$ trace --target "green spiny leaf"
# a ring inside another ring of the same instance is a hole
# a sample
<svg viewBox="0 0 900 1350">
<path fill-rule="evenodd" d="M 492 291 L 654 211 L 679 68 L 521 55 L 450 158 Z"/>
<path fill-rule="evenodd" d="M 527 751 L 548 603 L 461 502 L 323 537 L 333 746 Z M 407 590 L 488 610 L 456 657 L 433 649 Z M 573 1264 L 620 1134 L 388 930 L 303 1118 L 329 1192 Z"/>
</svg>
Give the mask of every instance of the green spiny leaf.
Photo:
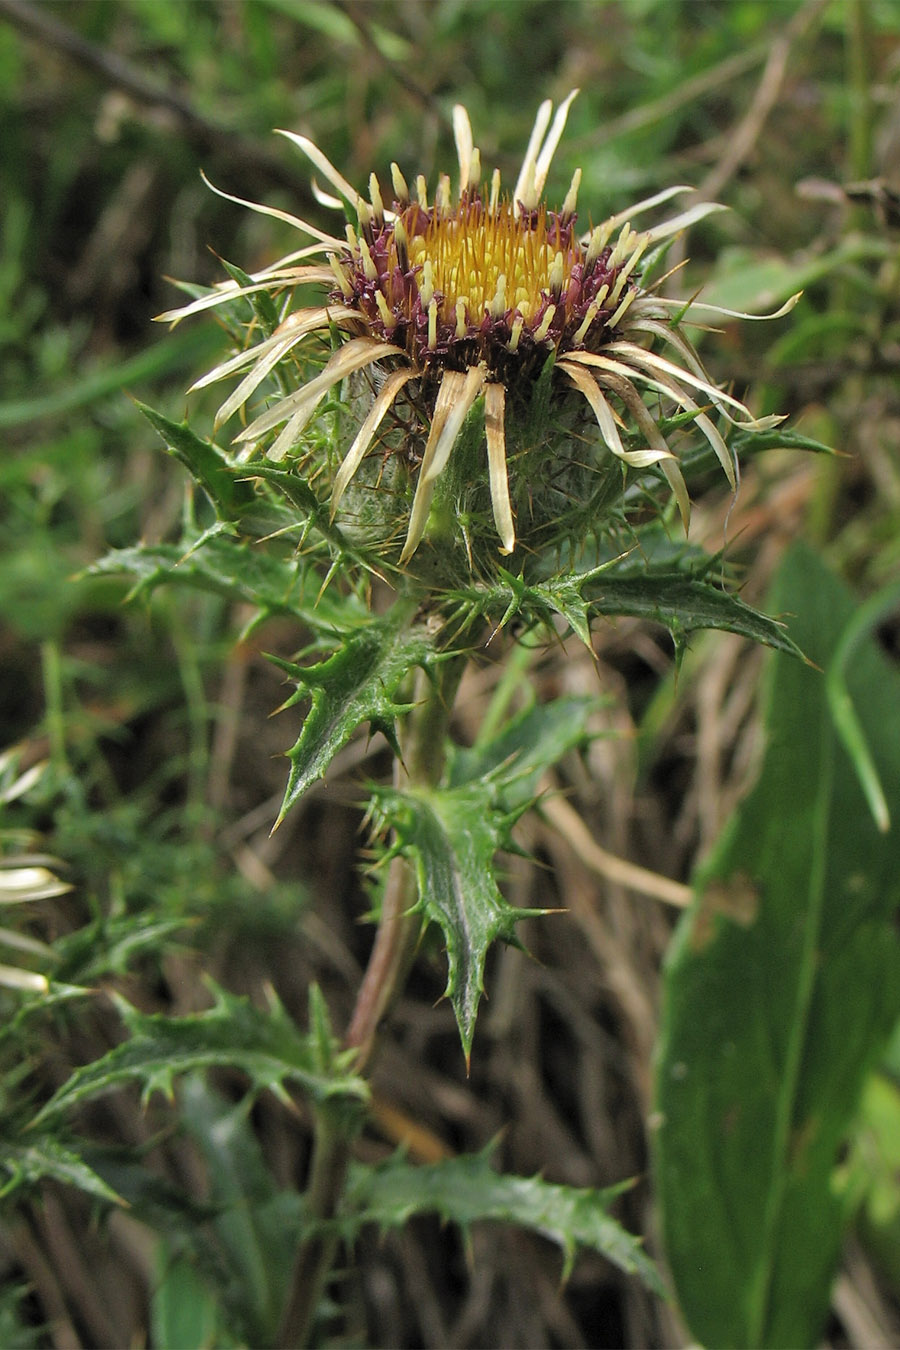
<svg viewBox="0 0 900 1350">
<path fill-rule="evenodd" d="M 280 323 L 280 316 L 271 295 L 266 290 L 254 290 L 245 298 L 249 303 L 260 325 L 262 336 L 269 337 Z M 221 259 L 223 266 L 231 278 L 240 287 L 253 287 L 253 278 L 237 265 Z"/>
<path fill-rule="evenodd" d="M 804 450 L 833 456 L 837 453 L 834 448 L 789 428 L 778 427 L 767 431 L 741 431 L 732 438 L 732 447 L 742 460 L 747 455 L 761 451 L 779 449 Z"/>
<path fill-rule="evenodd" d="M 86 1193 L 110 1203 L 124 1204 L 122 1199 L 77 1152 L 65 1146 L 52 1136 L 40 1134 L 34 1136 L 26 1143 L 16 1140 L 0 1139 L 0 1166 L 7 1174 L 7 1179 L 0 1188 L 0 1195 L 7 1195 L 23 1186 L 28 1186 L 49 1179 L 68 1186 L 74 1186 Z"/>
<path fill-rule="evenodd" d="M 343 632 L 351 620 L 362 618 L 363 611 L 356 601 L 343 596 L 337 605 L 326 593 L 320 597 L 321 577 L 306 570 L 301 558 L 282 558 L 254 547 L 250 542 L 218 534 L 176 545 L 139 546 L 111 552 L 88 569 L 92 575 L 123 574 L 136 578 L 133 596 L 169 583 L 184 585 L 252 605 L 265 615 L 290 614 L 319 631 Z"/>
<path fill-rule="evenodd" d="M 144 404 L 138 403 L 138 408 L 156 429 L 173 455 L 180 460 L 208 495 L 220 518 L 227 520 L 235 519 L 253 498 L 252 486 L 236 476 L 236 471 L 229 463 L 224 453 L 215 445 L 198 437 L 190 428 L 187 422 L 175 423 Z"/>
<path fill-rule="evenodd" d="M 143 914 L 111 919 L 101 918 L 58 939 L 53 946 L 60 963 L 56 973 L 58 980 L 88 986 L 109 973 L 122 975 L 138 956 L 158 948 L 186 928 L 183 919 L 149 919 Z"/>
<path fill-rule="evenodd" d="M 753 609 L 734 595 L 704 580 L 690 576 L 606 577 L 595 586 L 590 586 L 590 606 L 594 612 L 608 616 L 630 616 L 649 619 L 667 627 L 678 647 L 693 630 L 716 629 L 733 633 L 802 659 L 803 654 L 787 633 L 783 624 Z"/>
<path fill-rule="evenodd" d="M 492 1168 L 487 1152 L 416 1167 L 400 1155 L 374 1167 L 355 1166 L 351 1174 L 348 1197 L 352 1214 L 347 1226 L 354 1232 L 365 1223 L 374 1223 L 383 1229 L 399 1227 L 418 1214 L 437 1213 L 443 1221 L 457 1223 L 465 1232 L 473 1222 L 488 1220 L 514 1224 L 542 1234 L 562 1249 L 566 1278 L 581 1250 L 597 1251 L 626 1273 L 638 1275 L 650 1290 L 665 1298 L 665 1290 L 656 1268 L 643 1251 L 640 1241 L 625 1231 L 609 1213 L 610 1206 L 628 1185 L 602 1190 L 581 1189 L 548 1183 L 539 1177 L 528 1178 L 499 1174 Z"/>
<path fill-rule="evenodd" d="M 366 722 L 383 733 L 396 748 L 395 718 L 408 709 L 393 698 L 399 686 L 414 667 L 435 659 L 434 640 L 422 626 L 412 625 L 413 609 L 401 602 L 386 616 L 376 619 L 349 636 L 341 649 L 325 661 L 308 667 L 276 661 L 297 683 L 297 691 L 284 706 L 289 706 L 309 696 L 311 703 L 299 738 L 288 754 L 292 766 L 277 824 L 308 787 L 325 773 L 327 766 L 360 725 Z"/>
<path fill-rule="evenodd" d="M 590 647 L 590 620 L 593 613 L 611 617 L 628 616 L 650 619 L 669 628 L 677 647 L 695 630 L 711 628 L 731 632 L 802 658 L 802 653 L 787 633 L 783 624 L 749 607 L 735 595 L 706 579 L 718 560 L 689 550 L 665 553 L 657 560 L 646 556 L 643 550 L 607 561 L 584 572 L 560 576 L 532 584 L 501 570 L 501 582 L 459 589 L 452 594 L 458 621 L 465 625 L 477 618 L 489 618 L 502 627 L 515 617 L 532 626 L 549 624 L 555 614 L 561 616 L 584 644 Z"/>
<path fill-rule="evenodd" d="M 75 1071 L 37 1116 L 37 1123 L 57 1117 L 71 1107 L 132 1081 L 140 1082 L 145 1099 L 158 1090 L 171 1097 L 174 1078 L 186 1072 L 220 1066 L 231 1066 L 245 1071 L 256 1090 L 267 1088 L 283 1097 L 285 1080 L 297 1082 L 318 1102 L 338 1095 L 364 1101 L 366 1090 L 364 1083 L 338 1064 L 327 1077 L 318 1072 L 316 1047 L 299 1031 L 278 1003 L 264 1011 L 245 1000 L 215 989 L 216 1006 L 206 1012 L 179 1018 L 142 1014 L 117 995 L 114 1000 L 129 1034 L 128 1039 L 98 1060 Z"/>
<path fill-rule="evenodd" d="M 470 1055 L 477 1010 L 483 988 L 484 959 L 491 944 L 497 937 L 515 943 L 515 922 L 532 911 L 519 911 L 506 903 L 494 879 L 493 857 L 500 848 L 509 846 L 510 817 L 498 808 L 496 787 L 489 781 L 448 789 L 410 788 L 404 792 L 380 787 L 372 796 L 375 817 L 394 826 L 398 850 L 411 858 L 416 871 L 419 897 L 417 906 L 426 920 L 438 923 L 445 937 L 448 961 L 447 997 L 451 998 L 465 1054 Z"/>
</svg>

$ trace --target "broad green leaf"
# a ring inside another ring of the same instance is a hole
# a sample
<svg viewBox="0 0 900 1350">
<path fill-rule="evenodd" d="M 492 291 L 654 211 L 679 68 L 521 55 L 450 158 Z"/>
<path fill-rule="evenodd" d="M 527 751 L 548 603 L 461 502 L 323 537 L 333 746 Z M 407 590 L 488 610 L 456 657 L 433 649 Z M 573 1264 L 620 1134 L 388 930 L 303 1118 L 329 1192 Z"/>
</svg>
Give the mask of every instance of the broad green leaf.
<svg viewBox="0 0 900 1350">
<path fill-rule="evenodd" d="M 876 629 L 878 623 L 888 616 L 900 603 L 900 583 L 894 583 L 872 597 L 858 609 L 851 622 L 847 624 L 829 665 L 826 680 L 826 689 L 836 730 L 853 765 L 873 816 L 880 830 L 887 831 L 890 826 L 890 813 L 875 763 L 847 683 L 847 673 L 858 645 Z"/>
<path fill-rule="evenodd" d="M 515 922 L 531 911 L 516 910 L 505 901 L 495 881 L 494 855 L 500 848 L 509 846 L 510 817 L 498 807 L 496 786 L 489 780 L 451 788 L 375 789 L 372 806 L 377 819 L 395 829 L 396 850 L 409 857 L 415 867 L 418 889 L 417 907 L 426 921 L 438 923 L 445 938 L 448 963 L 447 994 L 453 1006 L 466 1058 L 470 1056 L 477 1009 L 483 989 L 484 961 L 491 943 L 498 938 L 515 943 Z"/>
<path fill-rule="evenodd" d="M 230 1310 L 230 1323 L 240 1328 L 251 1344 L 273 1344 L 288 1287 L 301 1225 L 302 1196 L 294 1191 L 280 1189 L 268 1167 L 248 1116 L 252 1100 L 246 1097 L 235 1105 L 222 1100 L 198 1075 L 186 1078 L 179 1092 L 180 1117 L 203 1155 L 210 1181 L 209 1201 L 215 1212 L 204 1240 L 214 1245 L 225 1275 L 222 1300 Z"/>
<path fill-rule="evenodd" d="M 218 446 L 197 436 L 186 422 L 176 423 L 145 405 L 137 403 L 140 410 L 159 434 L 172 454 L 182 463 L 207 494 L 221 520 L 232 520 L 241 514 L 241 510 L 253 499 L 253 489 L 228 461 L 226 456 Z"/>
<path fill-rule="evenodd" d="M 900 1014 L 900 950 L 893 924 L 900 895 L 900 832 L 879 833 L 831 717 L 822 672 L 778 654 L 769 671 L 766 756 L 757 785 L 739 808 L 696 882 L 696 903 L 678 930 L 667 966 L 657 1089 L 659 1120 L 656 1161 L 665 1243 L 677 1292 L 692 1335 L 705 1344 L 754 1347 L 815 1345 L 821 1333 L 842 1232 L 842 1207 L 831 1186 L 835 1162 L 857 1106 L 864 1078 Z M 784 562 L 771 604 L 792 616 L 791 631 L 823 670 L 855 612 L 855 601 L 807 549 L 796 547 Z M 900 675 L 870 641 L 858 644 L 844 675 L 895 820 L 900 806 Z"/>
<path fill-rule="evenodd" d="M 223 1338 L 219 1314 L 219 1301 L 199 1276 L 193 1264 L 186 1256 L 173 1253 L 168 1243 L 160 1242 L 157 1247 L 155 1276 L 151 1292 L 150 1312 L 153 1343 L 158 1346 L 175 1346 L 193 1347 L 197 1350 L 220 1350 L 237 1343 Z"/>
<path fill-rule="evenodd" d="M 564 1277 L 568 1276 L 581 1250 L 595 1250 L 628 1274 L 637 1274 L 652 1291 L 665 1297 L 663 1285 L 656 1268 L 643 1251 L 640 1240 L 627 1233 L 608 1211 L 627 1185 L 603 1190 L 580 1189 L 548 1183 L 539 1177 L 523 1177 L 499 1174 L 492 1168 L 487 1152 L 416 1167 L 399 1155 L 373 1168 L 358 1166 L 352 1169 L 348 1191 L 349 1231 L 371 1222 L 383 1229 L 399 1227 L 418 1214 L 435 1213 L 466 1231 L 475 1222 L 488 1220 L 514 1224 L 539 1233 L 563 1249 Z"/>
<path fill-rule="evenodd" d="M 496 786 L 497 797 L 505 811 L 514 811 L 537 796 L 539 776 L 558 762 L 565 754 L 583 744 L 589 738 L 591 719 L 599 707 L 599 699 L 587 697 L 562 697 L 548 704 L 532 706 L 510 720 L 497 735 L 486 743 L 464 748 L 451 747 L 449 757 L 448 782 L 451 789 L 479 783 L 490 777 Z"/>
<path fill-rule="evenodd" d="M 158 1090 L 171 1098 L 174 1078 L 189 1071 L 228 1066 L 245 1071 L 256 1090 L 267 1088 L 284 1097 L 286 1080 L 300 1085 L 318 1102 L 338 1095 L 353 1100 L 366 1100 L 366 1084 L 344 1069 L 324 1075 L 319 1069 L 317 1048 L 301 1033 L 278 1003 L 263 1011 L 246 1000 L 216 988 L 214 1007 L 206 1012 L 178 1018 L 142 1014 L 117 995 L 114 999 L 129 1038 L 98 1060 L 75 1071 L 40 1112 L 36 1121 L 54 1119 L 75 1105 L 94 1098 L 128 1082 L 140 1082 L 145 1099 Z"/>
<path fill-rule="evenodd" d="M 0 1168 L 7 1175 L 0 1187 L 0 1195 L 7 1195 L 22 1186 L 29 1186 L 45 1180 L 51 1180 L 67 1186 L 73 1186 L 94 1197 L 110 1203 L 123 1204 L 121 1198 L 78 1153 L 50 1135 L 32 1134 L 25 1143 L 20 1140 L 0 1139 Z"/>
<path fill-rule="evenodd" d="M 289 707 L 309 697 L 311 703 L 297 742 L 287 753 L 292 768 L 276 826 L 308 787 L 324 774 L 334 755 L 347 743 L 360 725 L 369 723 L 373 731 L 380 730 L 396 748 L 395 719 L 409 708 L 395 700 L 396 691 L 414 667 L 435 659 L 434 640 L 424 627 L 412 624 L 414 609 L 399 601 L 387 615 L 377 618 L 347 637 L 339 651 L 325 661 L 306 667 L 280 660 L 275 661 L 297 684 L 297 692 L 283 705 Z"/>
</svg>

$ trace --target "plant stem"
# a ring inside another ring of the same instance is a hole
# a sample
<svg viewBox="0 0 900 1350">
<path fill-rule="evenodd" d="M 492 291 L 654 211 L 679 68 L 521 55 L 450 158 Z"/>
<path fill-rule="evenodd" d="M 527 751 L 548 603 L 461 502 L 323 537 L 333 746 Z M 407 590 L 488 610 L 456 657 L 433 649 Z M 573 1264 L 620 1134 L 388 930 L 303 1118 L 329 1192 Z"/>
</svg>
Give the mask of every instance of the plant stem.
<svg viewBox="0 0 900 1350">
<path fill-rule="evenodd" d="M 410 912 L 415 902 L 416 890 L 415 878 L 405 860 L 396 856 L 391 862 L 383 896 L 380 919 L 370 959 L 358 995 L 346 1038 L 347 1047 L 358 1050 L 357 1067 L 363 1073 L 371 1060 L 377 1027 L 403 982 L 418 940 L 420 924 L 417 913 Z"/>
<path fill-rule="evenodd" d="M 378 928 L 369 963 L 359 991 L 346 1038 L 347 1047 L 358 1049 L 357 1069 L 362 1073 L 370 1061 L 378 1025 L 404 983 L 420 935 L 420 918 L 412 909 L 416 895 L 415 879 L 406 861 L 399 856 L 392 859 L 384 893 Z M 464 659 L 456 658 L 444 668 L 442 679 L 432 685 L 421 671 L 417 679 L 417 700 L 402 738 L 403 764 L 395 764 L 395 777 L 398 783 L 405 778 L 410 786 L 434 786 L 440 779 L 444 767 L 447 727 L 455 694 L 464 666 Z"/>
<path fill-rule="evenodd" d="M 866 0 L 851 0 L 847 26 L 847 74 L 850 96 L 848 138 L 848 156 L 847 173 L 849 178 L 856 181 L 869 178 L 872 171 L 872 101 L 870 75 L 869 5 Z M 858 207 L 855 213 L 858 222 L 864 214 Z"/>
<path fill-rule="evenodd" d="M 278 1345 L 295 1350 L 308 1344 L 320 1298 L 333 1264 L 339 1237 L 322 1227 L 337 1214 L 344 1188 L 357 1121 L 326 1106 L 317 1111 L 313 1157 L 307 1197 L 309 1217 L 315 1230 L 299 1246 L 289 1300 L 279 1333 Z M 390 863 L 374 945 L 345 1038 L 346 1047 L 357 1050 L 357 1072 L 364 1073 L 372 1058 L 378 1025 L 403 987 L 419 939 L 421 920 L 413 908 L 416 897 L 416 878 L 404 859 L 396 855 Z M 415 704 L 401 735 L 402 762 L 395 763 L 395 781 L 413 786 L 435 786 L 444 769 L 447 729 L 455 695 L 465 664 L 465 657 L 450 658 L 441 669 L 441 678 L 430 682 L 421 670 L 417 675 Z"/>
<path fill-rule="evenodd" d="M 324 1285 L 332 1267 L 339 1240 L 337 1232 L 328 1230 L 323 1226 L 335 1215 L 345 1184 L 353 1134 L 327 1105 L 317 1110 L 312 1164 L 306 1198 L 308 1220 L 315 1231 L 300 1243 L 293 1273 L 290 1296 L 278 1334 L 277 1344 L 288 1350 L 299 1350 L 310 1343 L 310 1335 Z"/>
</svg>

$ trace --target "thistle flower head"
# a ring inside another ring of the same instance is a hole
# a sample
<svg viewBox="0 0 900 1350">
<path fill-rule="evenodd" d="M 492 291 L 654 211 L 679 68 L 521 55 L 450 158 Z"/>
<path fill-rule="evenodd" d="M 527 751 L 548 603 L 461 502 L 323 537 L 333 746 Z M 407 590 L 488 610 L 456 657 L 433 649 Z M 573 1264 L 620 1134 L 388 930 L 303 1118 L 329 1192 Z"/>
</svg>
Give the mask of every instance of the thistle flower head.
<svg viewBox="0 0 900 1350">
<path fill-rule="evenodd" d="M 655 227 L 639 230 L 631 222 L 689 190 L 679 186 L 657 194 L 583 232 L 576 212 L 581 173 L 578 169 L 561 204 L 552 207 L 543 198 L 548 173 L 576 90 L 554 112 L 549 100 L 540 106 L 517 183 L 505 192 L 497 170 L 486 180 L 465 108 L 453 109 L 459 180 L 442 173 L 432 194 L 421 175 L 411 188 L 397 164 L 391 165 L 390 186 L 371 175 L 366 196 L 357 192 L 309 139 L 285 131 L 338 195 L 316 190 L 320 200 L 350 215 L 343 239 L 266 207 L 253 208 L 289 221 L 315 242 L 253 277 L 248 284 L 226 283 L 201 300 L 160 317 L 172 320 L 262 289 L 275 293 L 312 281 L 328 288 L 322 305 L 290 310 L 272 334 L 249 346 L 199 380 L 195 388 L 246 371 L 219 411 L 219 424 L 246 405 L 276 366 L 318 333 L 338 333 L 340 341 L 321 371 L 292 393 L 280 394 L 236 436 L 248 454 L 259 448 L 275 461 L 293 453 L 326 394 L 358 371 L 371 373 L 372 398 L 335 475 L 331 500 L 332 515 L 367 457 L 375 452 L 391 419 L 408 432 L 387 442 L 405 454 L 415 487 L 399 562 L 407 563 L 427 532 L 435 491 L 472 409 L 482 403 L 487 478 L 494 525 L 502 554 L 512 553 L 517 537 L 515 502 L 527 499 L 529 484 L 515 483 L 517 446 L 509 438 L 541 375 L 550 368 L 555 400 L 579 405 L 592 425 L 598 467 L 616 461 L 640 470 L 657 464 L 670 483 L 686 526 L 690 502 L 677 460 L 647 400 L 689 416 L 715 453 L 733 487 L 735 462 L 709 412 L 758 429 L 780 419 L 755 420 L 743 403 L 713 385 L 675 319 L 686 307 L 641 286 L 641 267 L 655 248 L 692 223 L 722 207 L 699 202 Z M 422 452 L 409 454 L 412 439 Z"/>
</svg>

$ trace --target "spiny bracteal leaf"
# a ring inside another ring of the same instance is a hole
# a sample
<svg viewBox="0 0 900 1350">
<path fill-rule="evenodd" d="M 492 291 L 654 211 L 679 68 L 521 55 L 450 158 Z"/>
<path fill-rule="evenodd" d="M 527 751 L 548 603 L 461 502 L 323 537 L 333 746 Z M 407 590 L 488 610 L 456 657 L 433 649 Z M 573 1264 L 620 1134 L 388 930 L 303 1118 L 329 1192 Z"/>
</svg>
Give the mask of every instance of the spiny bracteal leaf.
<svg viewBox="0 0 900 1350">
<path fill-rule="evenodd" d="M 522 575 L 516 575 L 498 566 L 499 581 L 493 584 L 479 584 L 456 589 L 448 595 L 455 621 L 463 630 L 484 619 L 493 623 L 496 629 L 502 629 L 515 619 L 530 627 L 551 626 L 554 615 L 561 615 L 584 644 L 590 647 L 590 629 L 588 607 L 581 593 L 582 578 L 568 577 L 538 584 L 529 584 Z"/>
<path fill-rule="evenodd" d="M 274 486 L 296 508 L 323 530 L 337 539 L 342 539 L 340 530 L 336 526 L 329 528 L 330 508 L 327 502 L 321 503 L 315 493 L 304 478 L 295 471 L 286 470 L 265 462 L 247 465 L 245 471 L 247 475 Z"/>
<path fill-rule="evenodd" d="M 675 555 L 650 564 L 638 551 L 581 572 L 532 583 L 499 569 L 502 580 L 492 585 L 475 585 L 452 592 L 455 621 L 464 628 L 478 619 L 487 619 L 501 628 L 515 618 L 530 626 L 547 626 L 558 614 L 586 646 L 591 647 L 590 626 L 592 616 L 621 617 L 628 616 L 652 620 L 668 628 L 679 650 L 693 631 L 710 628 L 731 632 L 801 658 L 802 654 L 783 624 L 751 608 L 738 597 L 707 578 L 718 564 L 716 558 L 683 550 L 683 557 Z"/>
<path fill-rule="evenodd" d="M 375 619 L 348 636 L 340 650 L 323 662 L 304 667 L 280 660 L 275 661 L 297 683 L 297 690 L 284 706 L 289 706 L 309 697 L 311 704 L 297 742 L 287 753 L 291 763 L 289 779 L 276 825 L 281 823 L 290 808 L 315 780 L 323 776 L 334 755 L 347 743 L 360 725 L 368 722 L 373 730 L 380 730 L 396 748 L 395 720 L 409 708 L 394 699 L 398 688 L 415 667 L 437 659 L 433 637 L 423 626 L 413 623 L 414 608 L 399 602 L 387 615 Z"/>
<path fill-rule="evenodd" d="M 0 1138 L 0 1168 L 7 1176 L 0 1186 L 0 1196 L 7 1196 L 19 1188 L 31 1186 L 46 1180 L 52 1180 L 67 1186 L 73 1186 L 98 1199 L 121 1205 L 124 1201 L 77 1152 L 65 1146 L 53 1136 L 33 1133 L 27 1142 Z"/>
<path fill-rule="evenodd" d="M 705 580 L 696 577 L 675 575 L 667 577 L 622 577 L 606 576 L 588 587 L 591 611 L 610 617 L 629 616 L 652 620 L 668 628 L 677 647 L 681 646 L 693 631 L 704 629 L 716 629 L 733 633 L 804 660 L 803 653 L 789 635 L 784 624 L 753 609 L 736 596 Z"/>
<path fill-rule="evenodd" d="M 266 462 L 256 462 L 245 468 L 246 475 L 269 485 L 288 506 L 298 530 L 298 547 L 307 546 L 310 536 L 325 541 L 334 570 L 345 571 L 355 567 L 378 576 L 399 572 L 382 554 L 379 548 L 369 548 L 357 542 L 332 519 L 329 500 L 320 501 L 313 490 L 296 470 L 286 470 Z"/>
<path fill-rule="evenodd" d="M 171 453 L 178 458 L 204 490 L 215 508 L 218 516 L 224 520 L 235 520 L 253 499 L 253 489 L 230 463 L 221 449 L 212 443 L 197 436 L 186 422 L 177 424 L 144 404 L 138 403 L 138 407 L 160 435 Z"/>
<path fill-rule="evenodd" d="M 273 298 L 267 291 L 254 290 L 245 299 L 250 305 L 257 319 L 263 337 L 269 337 L 278 326 L 281 320 Z M 222 259 L 222 265 L 230 277 L 240 287 L 253 287 L 253 278 L 237 265 Z"/>
<path fill-rule="evenodd" d="M 363 621 L 365 610 L 353 597 L 342 596 L 339 603 L 326 591 L 321 595 L 322 579 L 318 573 L 308 570 L 300 557 L 280 557 L 254 546 L 252 542 L 217 533 L 176 545 L 166 544 L 138 546 L 112 551 L 89 568 L 90 575 L 125 575 L 135 578 L 132 598 L 169 582 L 198 589 L 253 606 L 261 615 L 290 614 L 317 631 L 343 632 L 350 623 Z"/>
<path fill-rule="evenodd" d="M 628 1274 L 635 1274 L 656 1294 L 666 1297 L 658 1270 L 644 1252 L 640 1240 L 628 1233 L 609 1213 L 609 1209 L 628 1184 L 603 1190 L 581 1189 L 546 1182 L 539 1177 L 523 1177 L 500 1174 L 492 1168 L 488 1152 L 416 1167 L 399 1155 L 373 1167 L 354 1166 L 347 1195 L 351 1213 L 346 1226 L 351 1234 L 364 1224 L 373 1223 L 384 1229 L 399 1227 L 418 1214 L 433 1213 L 467 1231 L 472 1223 L 487 1220 L 514 1224 L 539 1233 L 563 1249 L 564 1277 L 569 1275 L 577 1255 L 584 1250 L 596 1251 Z"/>
<path fill-rule="evenodd" d="M 363 1102 L 367 1094 L 364 1082 L 350 1073 L 342 1059 L 328 1076 L 318 1071 L 318 1048 L 298 1030 L 279 1003 L 263 1010 L 220 989 L 214 989 L 216 1003 L 209 1011 L 179 1018 L 142 1014 L 118 995 L 114 999 L 129 1038 L 100 1059 L 75 1071 L 36 1117 L 38 1122 L 56 1118 L 70 1108 L 129 1082 L 140 1082 L 145 1100 L 157 1090 L 171 1098 L 175 1078 L 187 1072 L 215 1067 L 234 1067 L 246 1072 L 255 1090 L 267 1088 L 284 1097 L 286 1080 L 300 1084 L 317 1102 L 339 1096 Z"/>
<path fill-rule="evenodd" d="M 491 781 L 470 783 L 457 788 L 374 789 L 371 808 L 377 823 L 394 827 L 397 850 L 411 859 L 419 885 L 417 907 L 426 921 L 438 924 L 444 934 L 448 961 L 448 980 L 445 992 L 453 1006 L 466 1058 L 470 1056 L 477 1010 L 483 988 L 484 962 L 489 947 L 498 937 L 515 944 L 515 923 L 527 914 L 542 912 L 517 910 L 505 901 L 495 881 L 493 860 L 497 850 L 509 846 L 510 816 L 499 807 L 496 786 Z"/>
</svg>

